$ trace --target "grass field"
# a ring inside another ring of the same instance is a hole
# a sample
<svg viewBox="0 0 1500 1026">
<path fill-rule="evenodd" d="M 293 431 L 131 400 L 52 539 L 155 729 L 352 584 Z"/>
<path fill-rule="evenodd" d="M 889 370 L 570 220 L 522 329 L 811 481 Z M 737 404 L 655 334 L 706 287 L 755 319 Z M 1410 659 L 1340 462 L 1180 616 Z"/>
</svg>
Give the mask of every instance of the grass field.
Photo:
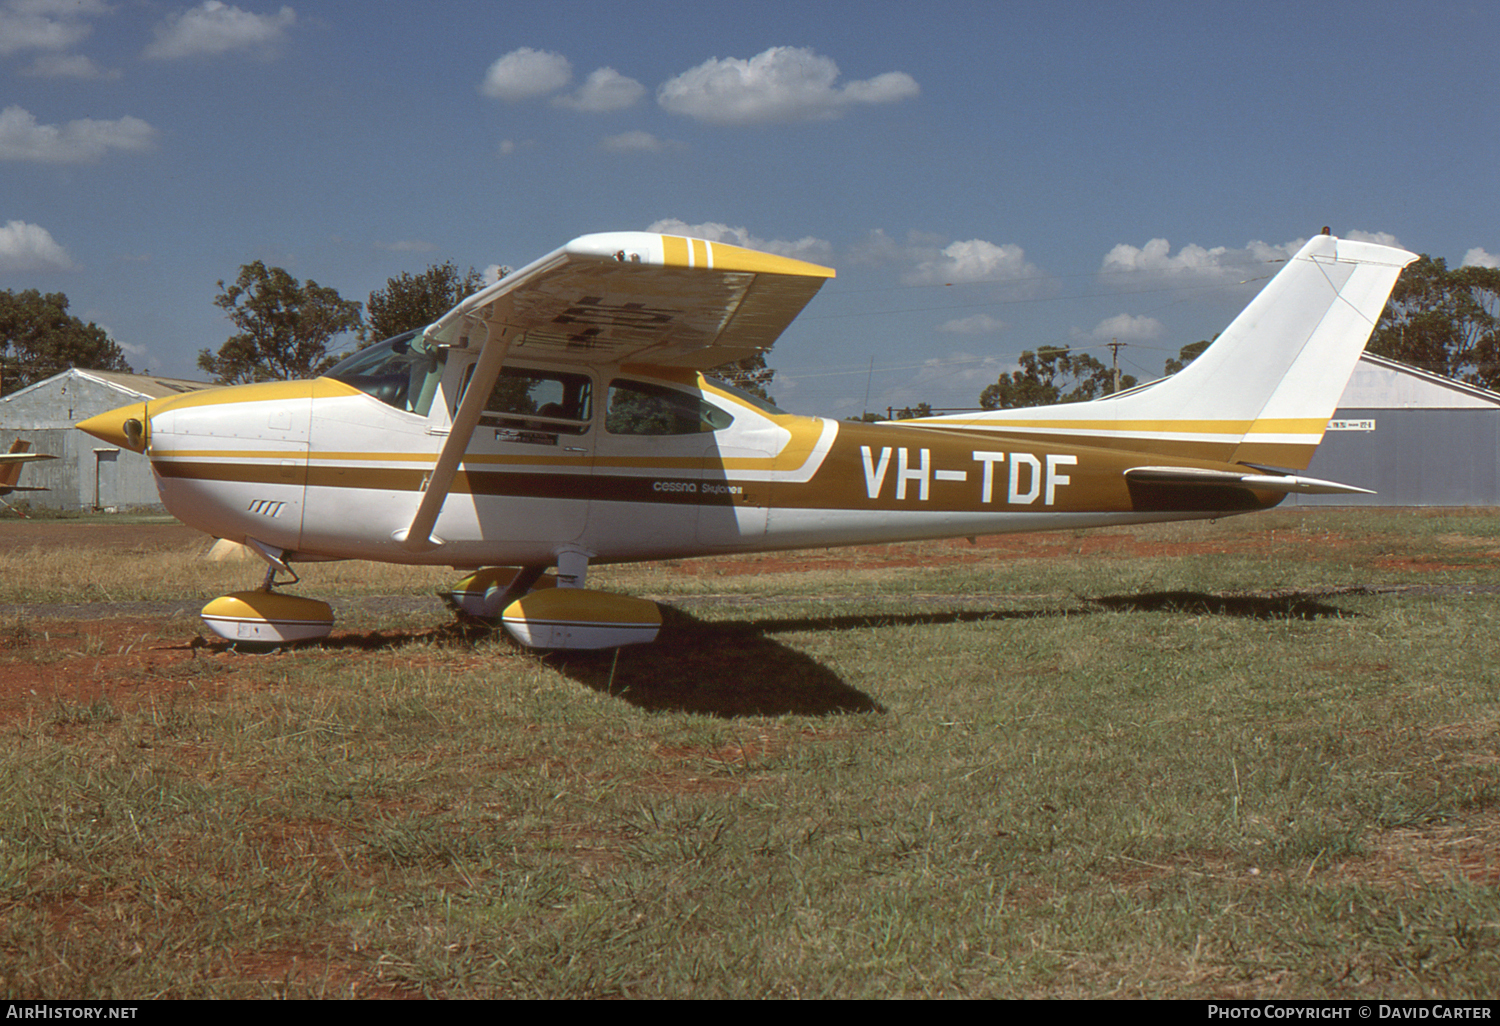
<svg viewBox="0 0 1500 1026">
<path fill-rule="evenodd" d="M 307 566 L 299 592 L 344 601 L 339 629 L 329 643 L 265 657 L 198 642 L 193 618 L 148 612 L 111 620 L 110 604 L 208 598 L 258 581 L 254 564 L 204 564 L 181 542 L 102 549 L 8 536 L 0 565 L 0 752 L 0 980 L 7 998 L 290 997 L 1494 997 L 1500 952 L 1500 514 L 1316 510 L 1184 525 L 600 569 L 591 584 L 658 598 L 670 607 L 660 641 L 611 653 L 539 654 L 448 624 L 440 608 L 360 602 L 401 591 L 429 594 L 457 575 L 356 565 Z M 89 612 L 60 617 L 54 603 L 90 603 Z"/>
</svg>

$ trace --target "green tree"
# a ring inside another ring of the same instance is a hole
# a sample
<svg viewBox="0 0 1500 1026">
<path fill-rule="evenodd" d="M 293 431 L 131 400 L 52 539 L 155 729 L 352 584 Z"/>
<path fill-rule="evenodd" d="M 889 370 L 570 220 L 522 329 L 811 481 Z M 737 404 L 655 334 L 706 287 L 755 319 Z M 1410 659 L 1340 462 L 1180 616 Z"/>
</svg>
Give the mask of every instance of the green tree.
<svg viewBox="0 0 1500 1026">
<path fill-rule="evenodd" d="M 406 272 L 387 280 L 386 286 L 370 293 L 365 309 L 366 321 L 361 337 L 367 342 L 374 342 L 429 325 L 470 295 L 486 286 L 484 276 L 472 267 L 461 274 L 455 264 L 450 261 L 430 266 L 417 276 Z M 502 266 L 500 273 L 502 278 L 511 269 Z"/>
<path fill-rule="evenodd" d="M 775 401 L 768 391 L 775 373 L 773 368 L 768 367 L 764 350 L 735 362 L 722 365 L 709 371 L 710 376 L 716 377 L 763 399 L 774 406 Z"/>
<path fill-rule="evenodd" d="M 1456 379 L 1494 389 L 1500 389 L 1500 268 L 1466 266 L 1449 271 L 1444 260 L 1423 255 L 1402 271 L 1368 345 L 1369 351 Z"/>
<path fill-rule="evenodd" d="M 1085 401 L 1110 394 L 1113 383 L 1113 370 L 1087 353 L 1075 353 L 1068 347 L 1043 346 L 1036 350 L 1021 353 L 1019 370 L 1000 376 L 997 383 L 984 389 L 979 398 L 980 404 L 985 409 L 1016 408 Z M 1120 389 L 1132 388 L 1137 382 L 1135 375 L 1121 374 Z"/>
<path fill-rule="evenodd" d="M 98 370 L 131 372 L 122 351 L 103 329 L 67 313 L 69 301 L 64 293 L 43 294 L 33 289 L 17 293 L 9 290 L 0 293 L 0 394 L 8 394 L 63 371 L 72 366 Z"/>
<path fill-rule="evenodd" d="M 928 417 L 932 416 L 932 408 L 928 402 L 920 402 L 912 406 L 909 406 L 893 411 L 893 420 L 905 420 Z"/>
<path fill-rule="evenodd" d="M 240 331 L 221 346 L 217 354 L 201 349 L 197 363 L 221 384 L 312 377 L 330 365 L 328 345 L 335 336 L 361 327 L 361 303 L 343 300 L 336 291 L 309 280 L 304 285 L 282 268 L 265 266 L 260 260 L 242 266 L 234 285 L 218 282 L 220 293 L 214 300 Z"/>
<path fill-rule="evenodd" d="M 1176 358 L 1169 357 L 1165 362 L 1164 374 L 1169 376 L 1179 372 L 1204 352 L 1218 336 L 1216 333 L 1213 339 L 1187 344 L 1181 348 Z"/>
</svg>

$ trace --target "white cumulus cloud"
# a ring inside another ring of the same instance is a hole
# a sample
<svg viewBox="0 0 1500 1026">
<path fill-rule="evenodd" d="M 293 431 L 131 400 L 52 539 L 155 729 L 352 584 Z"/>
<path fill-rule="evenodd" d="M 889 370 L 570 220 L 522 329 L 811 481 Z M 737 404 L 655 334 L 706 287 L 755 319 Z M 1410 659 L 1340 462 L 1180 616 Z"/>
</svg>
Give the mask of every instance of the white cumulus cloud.
<svg viewBox="0 0 1500 1026">
<path fill-rule="evenodd" d="M 883 229 L 874 229 L 847 251 L 849 263 L 896 266 L 901 284 L 911 286 L 992 285 L 985 293 L 996 299 L 1016 300 L 1040 297 L 1056 290 L 1056 282 L 1027 259 L 1023 248 L 1014 244 L 999 244 L 981 239 L 950 241 L 947 237 L 929 232 L 909 231 L 903 240 L 892 239 Z"/>
<path fill-rule="evenodd" d="M 1500 267 L 1500 255 L 1492 255 L 1482 248 L 1476 247 L 1468 250 L 1460 266 L 1473 266 L 1487 268 L 1493 268 Z"/>
<path fill-rule="evenodd" d="M 171 15 L 154 30 L 157 38 L 142 51 L 146 58 L 167 59 L 221 54 L 232 50 L 269 48 L 284 39 L 286 30 L 296 23 L 294 8 L 284 6 L 275 14 L 259 15 L 216 0 L 206 0 L 200 6 Z"/>
<path fill-rule="evenodd" d="M 83 80 L 113 80 L 121 77 L 120 71 L 101 69 L 88 56 L 78 55 L 54 54 L 40 54 L 33 63 L 21 73 L 32 77 L 55 78 L 71 78 Z"/>
<path fill-rule="evenodd" d="M 982 282 L 1008 282 L 1036 278 L 1039 273 L 1036 267 L 1025 259 L 1024 249 L 1013 244 L 999 245 L 980 239 L 953 242 L 938 251 L 923 251 L 923 247 L 915 247 L 911 253 L 916 259 L 915 265 L 901 277 L 904 283 L 914 285 L 955 284 Z"/>
<path fill-rule="evenodd" d="M 66 49 L 89 35 L 91 28 L 85 19 L 107 13 L 110 8 L 101 0 L 6 0 L 0 7 L 0 55 L 36 49 L 53 51 Z"/>
<path fill-rule="evenodd" d="M 56 242 L 45 228 L 18 220 L 12 220 L 0 228 L 0 271 L 66 270 L 72 268 L 73 262 L 64 248 Z"/>
<path fill-rule="evenodd" d="M 1343 237 L 1355 241 L 1370 242 L 1385 246 L 1402 247 L 1397 237 L 1390 233 L 1384 232 L 1366 232 L 1358 230 L 1352 230 L 1344 233 Z"/>
<path fill-rule="evenodd" d="M 724 242 L 744 248 L 766 252 L 825 265 L 831 261 L 832 247 L 829 242 L 809 236 L 794 241 L 761 239 L 753 235 L 745 227 L 733 227 L 717 222 L 690 224 L 675 218 L 657 220 L 646 228 L 648 232 L 677 235 L 717 242 Z"/>
<path fill-rule="evenodd" d="M 490 66 L 480 87 L 480 92 L 486 96 L 508 102 L 513 102 L 547 94 L 567 86 L 573 77 L 570 61 L 559 54 L 522 47 L 503 55 Z"/>
<path fill-rule="evenodd" d="M 1206 284 L 1235 281 L 1263 274 L 1269 262 L 1287 259 L 1297 251 L 1306 240 L 1299 240 L 1277 246 L 1254 240 L 1241 250 L 1222 246 L 1207 248 L 1194 244 L 1184 245 L 1173 255 L 1168 239 L 1151 239 L 1143 248 L 1119 243 L 1107 253 L 1102 263 L 1101 274 L 1130 275 Z"/>
<path fill-rule="evenodd" d="M 727 125 L 831 119 L 839 116 L 852 105 L 896 102 L 919 95 L 920 89 L 913 77 L 901 72 L 889 72 L 868 80 L 836 85 L 840 73 L 835 61 L 806 48 L 773 47 L 751 58 L 712 58 L 662 84 L 657 91 L 658 104 L 666 110 L 712 124 Z"/>
<path fill-rule="evenodd" d="M 602 67 L 591 73 L 580 88 L 574 92 L 558 97 L 554 102 L 561 106 L 588 113 L 606 113 L 627 108 L 639 101 L 646 91 L 645 86 L 609 67 Z"/>
<path fill-rule="evenodd" d="M 89 163 L 97 161 L 109 150 L 139 151 L 149 149 L 154 143 L 158 131 L 142 120 L 128 116 L 112 121 L 81 119 L 61 125 L 39 125 L 33 115 L 21 107 L 12 105 L 0 112 L 0 160 L 20 160 L 44 163 Z"/>
<path fill-rule="evenodd" d="M 1144 341 L 1159 338 L 1164 330 L 1161 322 L 1148 316 L 1121 313 L 1099 323 L 1086 337 L 1096 340 Z"/>
</svg>

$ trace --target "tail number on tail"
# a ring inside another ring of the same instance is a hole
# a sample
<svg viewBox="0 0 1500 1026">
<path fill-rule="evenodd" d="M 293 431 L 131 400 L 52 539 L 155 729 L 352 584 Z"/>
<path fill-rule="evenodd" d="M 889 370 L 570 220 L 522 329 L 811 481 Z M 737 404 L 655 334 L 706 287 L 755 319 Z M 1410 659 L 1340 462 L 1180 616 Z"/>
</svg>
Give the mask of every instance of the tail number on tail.
<svg viewBox="0 0 1500 1026">
<path fill-rule="evenodd" d="M 1062 454 L 1044 454 L 1040 457 L 1031 453 L 975 450 L 970 455 L 979 464 L 980 500 L 983 505 L 996 502 L 997 474 L 1009 505 L 1030 505 L 1041 499 L 1046 506 L 1054 505 L 1058 489 L 1071 484 L 1071 478 L 1058 468 L 1077 465 L 1077 456 Z M 910 450 L 905 447 L 883 447 L 877 456 L 870 446 L 860 446 L 868 498 L 878 499 L 895 462 L 895 499 L 905 501 L 914 484 L 917 501 L 929 500 L 931 481 L 967 482 L 968 470 L 934 469 L 929 449 Z"/>
</svg>

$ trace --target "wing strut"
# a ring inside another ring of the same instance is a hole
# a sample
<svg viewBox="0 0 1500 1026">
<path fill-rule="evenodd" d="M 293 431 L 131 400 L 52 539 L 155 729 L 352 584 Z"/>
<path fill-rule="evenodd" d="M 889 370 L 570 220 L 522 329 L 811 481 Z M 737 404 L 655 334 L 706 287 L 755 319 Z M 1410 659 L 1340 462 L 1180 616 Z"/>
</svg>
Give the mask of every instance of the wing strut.
<svg viewBox="0 0 1500 1026">
<path fill-rule="evenodd" d="M 440 546 L 444 542 L 431 534 L 484 407 L 498 378 L 509 345 L 504 327 L 483 320 L 486 336 L 479 359 L 461 400 L 447 439 L 425 486 L 424 493 L 410 526 L 393 534 L 393 539 L 410 551 L 421 552 Z"/>
</svg>

